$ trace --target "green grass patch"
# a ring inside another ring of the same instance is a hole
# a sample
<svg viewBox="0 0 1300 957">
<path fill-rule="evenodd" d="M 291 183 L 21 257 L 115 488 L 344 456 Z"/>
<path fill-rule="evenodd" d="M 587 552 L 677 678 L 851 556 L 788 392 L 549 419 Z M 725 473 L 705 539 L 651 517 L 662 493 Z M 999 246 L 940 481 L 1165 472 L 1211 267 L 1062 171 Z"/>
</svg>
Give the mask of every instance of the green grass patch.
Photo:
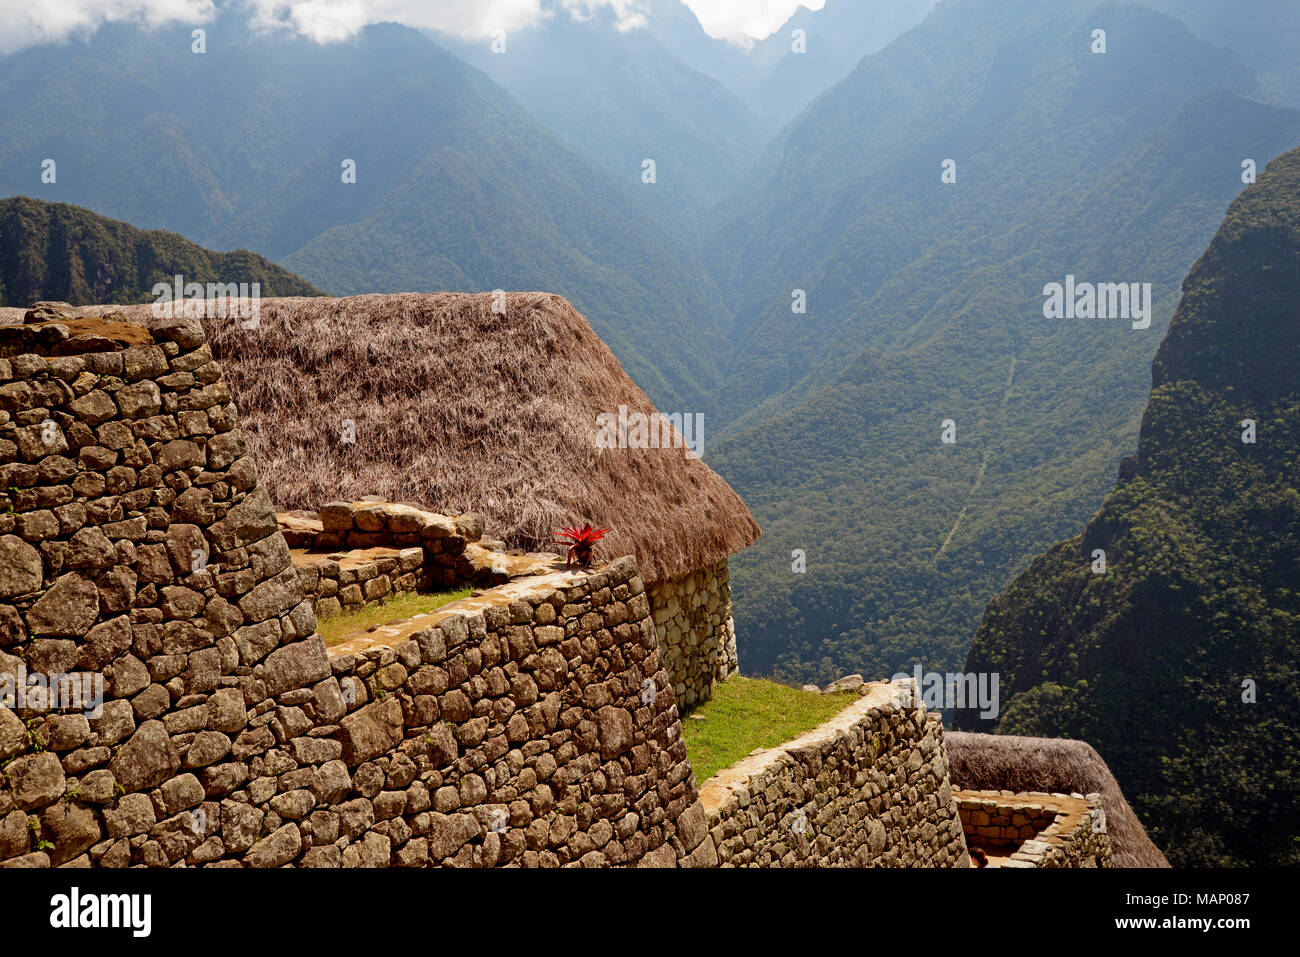
<svg viewBox="0 0 1300 957">
<path fill-rule="evenodd" d="M 702 784 L 716 773 L 745 757 L 756 748 L 769 748 L 789 741 L 825 722 L 847 706 L 857 695 L 848 693 L 824 695 L 782 685 L 766 680 L 734 676 L 715 686 L 713 699 L 693 710 L 682 722 L 684 742 L 698 782 Z"/>
<path fill-rule="evenodd" d="M 324 639 L 327 645 L 333 645 L 346 638 L 368 630 L 373 627 L 431 612 L 449 603 L 470 597 L 472 589 L 464 588 L 459 590 L 433 593 L 405 592 L 392 596 L 377 604 L 366 606 L 358 610 L 318 619 L 317 631 Z"/>
</svg>

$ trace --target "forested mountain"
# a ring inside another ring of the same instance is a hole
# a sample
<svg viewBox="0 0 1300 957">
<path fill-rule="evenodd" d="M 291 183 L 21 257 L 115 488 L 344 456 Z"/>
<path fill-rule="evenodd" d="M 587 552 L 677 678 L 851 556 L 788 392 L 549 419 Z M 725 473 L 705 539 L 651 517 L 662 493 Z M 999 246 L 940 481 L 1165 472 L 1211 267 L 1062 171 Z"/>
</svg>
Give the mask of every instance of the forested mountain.
<svg viewBox="0 0 1300 957">
<path fill-rule="evenodd" d="M 865 56 L 875 53 L 920 22 L 935 4 L 935 0 L 827 0 L 819 11 L 801 6 L 781 29 L 755 45 L 750 57 L 760 72 L 743 87 L 751 104 L 762 119 L 783 124 L 797 115 L 823 92 L 849 75 Z M 805 53 L 794 52 L 794 32 L 803 31 Z"/>
<path fill-rule="evenodd" d="M 534 28 L 505 37 L 504 52 L 496 52 L 489 41 L 464 42 L 449 36 L 439 39 L 453 53 L 487 73 L 545 125 L 665 214 L 665 224 L 692 237 L 719 196 L 729 192 L 775 131 L 759 121 L 745 102 L 715 79 L 685 66 L 645 29 L 618 31 L 608 10 L 580 22 L 560 13 Z M 655 164 L 655 184 L 643 184 L 643 162 L 650 158 Z"/>
<path fill-rule="evenodd" d="M 75 203 L 140 226 L 173 229 L 209 247 L 252 247 L 331 293 L 445 290 L 542 289 L 570 298 L 661 408 L 710 413 L 718 386 L 718 354 L 728 314 L 711 279 L 683 240 L 663 227 L 642 194 L 599 169 L 537 122 L 499 86 L 418 31 L 391 24 L 369 27 L 352 41 L 323 45 L 282 33 L 252 34 L 235 8 L 207 25 L 206 54 L 193 54 L 190 27 L 150 30 L 124 25 L 105 26 L 89 41 L 34 48 L 0 59 L 0 99 L 10 105 L 0 117 L 0 192 Z M 44 159 L 56 160 L 56 182 L 42 182 Z M 344 160 L 356 162 L 355 183 L 344 183 Z"/>
<path fill-rule="evenodd" d="M 681 62 L 690 68 L 713 78 L 738 95 L 742 95 L 761 75 L 761 69 L 749 55 L 750 51 L 722 39 L 709 36 L 692 10 L 681 0 L 645 0 L 642 4 L 646 18 L 645 31 L 654 37 Z"/>
<path fill-rule="evenodd" d="M 262 297 L 322 295 L 310 284 L 260 256 L 242 249 L 222 254 L 205 249 L 176 234 L 159 230 L 143 231 L 76 206 L 18 197 L 0 200 L 0 306 L 25 306 L 37 300 L 65 301 L 72 304 L 133 303 L 152 301 L 154 283 L 170 282 L 180 273 L 187 283 L 259 283 Z"/>
<path fill-rule="evenodd" d="M 1154 839 L 1176 865 L 1300 864 L 1300 697 L 1296 694 L 1300 656 L 1300 356 L 1300 154 L 1299 149 L 1278 159 L 1230 207 L 1225 221 L 1183 284 L 1183 296 L 1157 354 L 1135 459 L 1126 460 L 1117 486 L 1080 534 L 1042 554 L 989 606 L 971 646 L 967 669 L 1000 674 L 1002 714 L 990 723 L 958 711 L 958 727 L 1087 739 L 1102 753 Z"/>
<path fill-rule="evenodd" d="M 1257 72 L 1261 94 L 1279 103 L 1300 109 L 1300 4 L 1293 0 L 1131 0 L 1167 13 L 1183 22 L 1197 38 L 1236 51 Z"/>
<path fill-rule="evenodd" d="M 934 4 L 934 0 L 829 0 L 820 11 L 799 7 L 784 26 L 745 52 L 729 42 L 709 37 L 683 0 L 650 0 L 639 7 L 645 14 L 645 26 L 619 31 L 613 11 L 597 9 L 581 20 L 558 9 L 536 26 L 504 37 L 504 48 L 486 40 L 465 41 L 447 34 L 438 41 L 458 56 L 487 73 L 541 121 L 622 182 L 634 187 L 653 207 L 668 214 L 665 223 L 693 238 L 719 200 L 733 189 L 781 126 L 854 69 L 858 62 L 919 22 Z M 657 184 L 644 189 L 641 179 L 645 159 L 656 161 Z M 794 31 L 802 31 L 804 53 L 792 51 Z"/>
<path fill-rule="evenodd" d="M 1177 298 L 1178 283 L 1242 185 L 1243 158 L 1262 163 L 1300 141 L 1300 114 L 1251 99 L 1255 80 L 1236 55 L 1198 41 L 1174 20 L 1143 7 L 1011 0 L 950 0 L 820 100 L 781 136 L 761 165 L 758 194 L 739 196 L 721 224 L 712 260 L 725 292 L 738 305 L 724 392 L 724 427 L 709 462 L 740 491 L 764 528 L 764 539 L 732 563 L 744 668 L 789 679 L 826 681 L 845 673 L 958 667 L 984 606 L 1030 558 L 1083 522 L 1104 495 L 1122 455 L 1131 448 L 1146 391 L 1146 370 Z M 1069 275 L 1088 282 L 1150 283 L 1153 316 L 1145 330 L 1123 320 L 1045 319 L 1043 287 Z M 1107 53 L 1091 53 L 1092 31 L 1107 30 Z M 807 314 L 792 311 L 793 290 L 806 292 Z M 955 423 L 955 445 L 940 442 L 943 421 Z M 955 160 L 956 182 L 940 182 L 945 159 Z M 792 571 L 793 551 L 806 552 L 807 572 Z"/>
</svg>

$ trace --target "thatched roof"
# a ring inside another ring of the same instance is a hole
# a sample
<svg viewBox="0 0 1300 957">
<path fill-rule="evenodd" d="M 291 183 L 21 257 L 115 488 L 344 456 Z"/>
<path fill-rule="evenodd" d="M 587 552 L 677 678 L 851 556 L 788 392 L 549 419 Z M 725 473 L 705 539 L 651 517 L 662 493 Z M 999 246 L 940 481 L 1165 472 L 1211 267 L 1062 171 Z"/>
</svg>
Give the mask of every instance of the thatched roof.
<svg viewBox="0 0 1300 957">
<path fill-rule="evenodd" d="M 1166 858 L 1150 840 L 1143 826 L 1124 797 L 1108 767 L 1092 746 L 1083 741 L 947 731 L 944 736 L 948 751 L 951 781 L 954 788 L 976 790 L 1007 790 L 1015 792 L 1100 793 L 1112 846 L 1112 859 L 1115 867 L 1169 867 Z"/>
<path fill-rule="evenodd" d="M 492 313 L 492 294 L 408 294 L 326 298 L 262 299 L 257 330 L 243 329 L 237 319 L 202 320 L 222 366 L 255 462 L 278 508 L 313 509 L 328 501 L 377 495 L 439 511 L 477 511 L 485 514 L 489 533 L 528 550 L 549 546 L 558 527 L 587 521 L 613 529 L 595 553 L 603 559 L 633 553 L 647 582 L 672 580 L 723 559 L 756 540 L 760 531 L 741 499 L 719 475 L 681 449 L 596 449 L 597 414 L 627 409 L 650 414 L 655 408 L 580 314 L 558 295 L 512 292 L 504 316 Z M 147 306 L 78 307 L 79 315 L 115 310 L 146 326 L 152 319 Z M 355 422 L 355 444 L 341 442 L 344 419 Z M 0 322 L 22 322 L 22 309 L 0 310 Z"/>
</svg>

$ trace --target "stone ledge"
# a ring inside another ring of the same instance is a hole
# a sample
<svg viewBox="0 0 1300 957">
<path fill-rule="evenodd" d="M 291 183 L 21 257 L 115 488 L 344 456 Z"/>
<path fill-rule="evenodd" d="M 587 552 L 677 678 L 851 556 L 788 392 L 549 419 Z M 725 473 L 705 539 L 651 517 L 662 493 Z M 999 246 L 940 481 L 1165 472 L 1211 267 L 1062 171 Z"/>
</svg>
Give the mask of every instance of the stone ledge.
<svg viewBox="0 0 1300 957">
<path fill-rule="evenodd" d="M 941 723 L 924 709 L 902 706 L 903 683 L 876 682 L 862 685 L 860 696 L 823 724 L 774 748 L 758 750 L 711 778 L 701 789 L 700 798 L 719 861 L 722 867 L 809 866 L 969 866 L 969 861 L 957 806 L 950 787 Z"/>
<path fill-rule="evenodd" d="M 44 303 L 36 303 L 25 315 L 23 325 L 0 325 L 0 357 L 9 358 L 25 355 L 60 357 L 107 352 L 119 352 L 135 346 L 150 345 L 157 341 L 148 328 L 128 322 L 121 312 L 110 312 L 100 316 L 76 317 L 66 303 Z"/>
<path fill-rule="evenodd" d="M 887 682 L 867 683 L 870 690 L 847 706 L 826 722 L 792 740 L 772 748 L 759 749 L 710 778 L 701 788 L 700 801 L 709 815 L 720 813 L 733 803 L 739 794 L 749 791 L 750 781 L 777 771 L 783 766 L 801 762 L 794 752 L 820 751 L 836 742 L 873 709 L 892 712 L 901 710 L 894 703 L 897 697 L 895 687 Z"/>
<path fill-rule="evenodd" d="M 535 605 L 553 596 L 560 596 L 564 601 L 599 590 L 610 576 L 617 579 L 625 574 L 625 563 L 634 562 L 630 556 L 590 570 L 562 571 L 518 579 L 391 626 L 384 626 L 339 643 L 327 649 L 331 658 L 377 652 L 417 639 L 419 635 L 454 617 L 483 617 L 491 608 L 508 608 L 519 600 Z"/>
</svg>

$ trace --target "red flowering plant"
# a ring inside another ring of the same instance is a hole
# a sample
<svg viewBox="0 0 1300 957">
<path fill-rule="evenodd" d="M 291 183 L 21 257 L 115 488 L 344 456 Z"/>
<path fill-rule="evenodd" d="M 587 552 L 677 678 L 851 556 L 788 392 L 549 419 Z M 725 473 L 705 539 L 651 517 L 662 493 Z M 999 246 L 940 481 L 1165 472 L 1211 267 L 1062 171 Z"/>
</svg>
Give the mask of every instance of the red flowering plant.
<svg viewBox="0 0 1300 957">
<path fill-rule="evenodd" d="M 590 567 L 593 559 L 593 548 L 610 530 L 609 528 L 597 529 L 590 524 L 586 524 L 581 527 L 576 526 L 563 528 L 555 534 L 557 538 L 569 544 L 565 563 L 571 566 L 575 563 L 583 568 Z"/>
</svg>

